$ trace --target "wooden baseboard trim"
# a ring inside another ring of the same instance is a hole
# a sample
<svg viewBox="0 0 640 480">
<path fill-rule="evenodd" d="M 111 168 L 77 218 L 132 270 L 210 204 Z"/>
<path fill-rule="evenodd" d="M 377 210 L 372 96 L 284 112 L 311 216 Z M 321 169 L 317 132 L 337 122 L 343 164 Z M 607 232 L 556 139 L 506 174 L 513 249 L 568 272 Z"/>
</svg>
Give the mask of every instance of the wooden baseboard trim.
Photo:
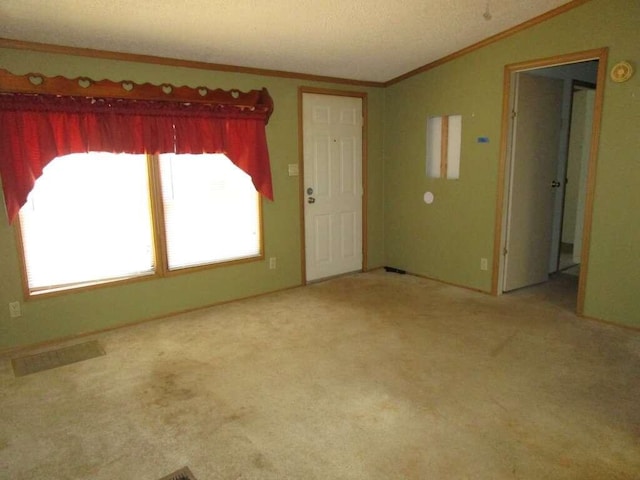
<svg viewBox="0 0 640 480">
<path fill-rule="evenodd" d="M 487 295 L 491 295 L 491 292 L 489 291 L 463 285 L 458 284 L 451 282 L 445 281 L 437 278 L 411 272 L 407 271 L 406 274 L 409 275 L 420 278 L 440 283 L 444 285 L 451 286 L 474 292 L 481 293 Z"/>
<path fill-rule="evenodd" d="M 202 306 L 179 310 L 134 321 L 127 323 L 69 335 L 39 342 L 11 347 L 0 350 L 0 359 L 31 353 L 41 350 L 47 349 L 51 347 L 73 342 L 87 337 L 94 336 L 118 330 L 172 317 L 231 303 L 260 297 L 272 294 L 279 293 L 302 287 L 305 285 L 300 284 L 293 286 L 233 299 L 216 302 Z"/>
<path fill-rule="evenodd" d="M 595 323 L 606 326 L 628 330 L 633 332 L 640 333 L 640 325 L 636 326 L 611 321 L 585 315 L 574 312 L 574 313 L 578 319 Z M 461 288 L 467 290 L 485 294 L 491 296 L 497 297 L 497 295 L 493 295 L 490 291 L 486 291 L 449 282 L 419 274 L 408 272 L 405 273 L 412 276 L 429 280 L 450 286 Z"/>
<path fill-rule="evenodd" d="M 128 323 L 95 330 L 30 344 L 7 348 L 0 351 L 0 359 L 21 355 L 76 341 L 87 337 L 94 336 L 147 323 L 222 305 L 255 298 L 305 287 L 306 285 L 300 284 L 293 286 L 248 296 L 214 303 L 203 306 L 185 309 L 143 319 Z M 589 316 L 575 314 L 578 318 L 610 327 L 620 328 L 640 333 L 640 326 L 627 325 Z M 407 272 L 406 274 L 419 278 L 436 282 L 445 285 L 492 296 L 491 292 L 462 285 L 415 273 Z M 384 270 L 384 267 L 375 267 L 362 273 Z"/>
<path fill-rule="evenodd" d="M 640 325 L 637 326 L 620 323 L 615 322 L 594 317 L 588 316 L 581 314 L 576 314 L 580 319 L 596 323 L 601 325 L 610 327 L 619 328 L 633 332 L 640 333 Z"/>
</svg>

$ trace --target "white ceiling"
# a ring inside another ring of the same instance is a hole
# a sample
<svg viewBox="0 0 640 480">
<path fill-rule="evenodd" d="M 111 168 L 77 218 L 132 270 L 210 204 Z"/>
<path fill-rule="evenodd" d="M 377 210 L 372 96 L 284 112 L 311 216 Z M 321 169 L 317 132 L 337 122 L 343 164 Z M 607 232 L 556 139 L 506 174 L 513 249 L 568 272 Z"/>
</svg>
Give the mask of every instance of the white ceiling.
<svg viewBox="0 0 640 480">
<path fill-rule="evenodd" d="M 379 82 L 387 81 L 569 2 L 564 0 L 415 0 L 57 0 L 0 0 L 0 38 L 166 57 L 205 62 Z M 491 20 L 483 18 L 488 4 Z"/>
</svg>

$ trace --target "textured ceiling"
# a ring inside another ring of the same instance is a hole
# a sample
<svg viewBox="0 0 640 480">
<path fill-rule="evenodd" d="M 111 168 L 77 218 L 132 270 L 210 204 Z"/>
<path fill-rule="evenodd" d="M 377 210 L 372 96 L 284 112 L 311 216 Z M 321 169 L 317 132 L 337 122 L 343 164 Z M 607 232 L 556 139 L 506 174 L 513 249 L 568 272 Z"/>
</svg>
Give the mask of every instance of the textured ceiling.
<svg viewBox="0 0 640 480">
<path fill-rule="evenodd" d="M 568 2 L 562 0 L 413 0 L 80 0 L 0 0 L 0 38 L 166 57 L 205 62 L 379 82 L 387 81 L 519 24 Z M 484 19 L 488 4 L 491 20 Z"/>
</svg>

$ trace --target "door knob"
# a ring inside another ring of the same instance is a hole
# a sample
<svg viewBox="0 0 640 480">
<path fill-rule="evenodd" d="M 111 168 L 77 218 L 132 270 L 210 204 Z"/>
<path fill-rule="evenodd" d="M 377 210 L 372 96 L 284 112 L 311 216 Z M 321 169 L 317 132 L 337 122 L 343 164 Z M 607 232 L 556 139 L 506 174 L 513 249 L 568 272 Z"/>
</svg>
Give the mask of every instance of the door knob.
<svg viewBox="0 0 640 480">
<path fill-rule="evenodd" d="M 308 197 L 308 203 L 311 204 L 315 203 L 315 201 L 316 201 L 314 197 Z"/>
<path fill-rule="evenodd" d="M 557 188 L 561 186 L 561 183 L 559 181 L 555 180 L 553 180 L 551 184 L 552 189 L 553 188 Z"/>
</svg>

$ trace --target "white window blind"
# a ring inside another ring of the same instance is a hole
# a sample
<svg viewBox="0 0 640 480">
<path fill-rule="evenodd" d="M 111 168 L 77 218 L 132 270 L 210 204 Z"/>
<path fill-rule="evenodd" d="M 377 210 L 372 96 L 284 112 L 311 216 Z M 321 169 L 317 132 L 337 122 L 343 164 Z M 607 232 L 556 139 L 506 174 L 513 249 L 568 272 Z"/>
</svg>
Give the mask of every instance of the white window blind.
<svg viewBox="0 0 640 480">
<path fill-rule="evenodd" d="M 186 155 L 163 154 L 159 157 L 168 266 L 170 270 L 259 256 L 261 251 L 259 197 L 249 176 L 231 162 L 226 156 L 219 154 Z"/>
<path fill-rule="evenodd" d="M 20 212 L 20 224 L 29 291 L 52 290 L 64 286 L 92 283 L 152 273 L 154 269 L 154 255 L 149 196 L 147 161 L 145 155 L 118 155 L 106 153 L 70 154 L 53 160 L 45 169 Z"/>
</svg>

